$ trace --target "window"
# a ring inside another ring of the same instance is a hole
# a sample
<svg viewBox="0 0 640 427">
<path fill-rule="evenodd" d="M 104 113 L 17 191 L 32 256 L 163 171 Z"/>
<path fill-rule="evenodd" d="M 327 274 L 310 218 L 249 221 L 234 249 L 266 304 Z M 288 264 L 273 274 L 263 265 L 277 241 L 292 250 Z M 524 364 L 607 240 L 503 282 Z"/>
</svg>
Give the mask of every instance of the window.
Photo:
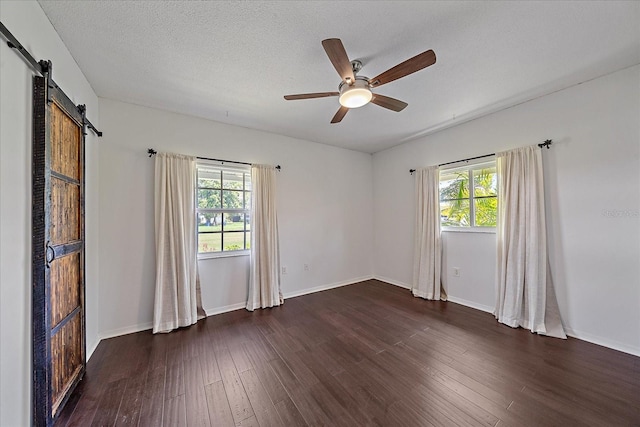
<svg viewBox="0 0 640 427">
<path fill-rule="evenodd" d="M 214 256 L 238 254 L 244 254 L 250 247 L 250 228 L 251 176 L 249 167 L 221 166 L 209 163 L 199 162 L 197 166 L 197 210 L 198 255 L 210 254 Z"/>
<path fill-rule="evenodd" d="M 441 225 L 446 229 L 466 228 L 495 227 L 497 222 L 497 179 L 495 162 L 491 162 L 440 171 L 440 196 Z"/>
</svg>

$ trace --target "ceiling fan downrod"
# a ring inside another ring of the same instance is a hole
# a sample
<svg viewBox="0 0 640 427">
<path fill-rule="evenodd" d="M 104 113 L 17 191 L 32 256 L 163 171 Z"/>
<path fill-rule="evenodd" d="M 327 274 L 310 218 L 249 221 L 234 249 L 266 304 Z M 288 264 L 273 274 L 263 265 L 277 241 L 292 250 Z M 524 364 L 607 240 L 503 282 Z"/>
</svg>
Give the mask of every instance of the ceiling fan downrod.
<svg viewBox="0 0 640 427">
<path fill-rule="evenodd" d="M 356 74 L 362 69 L 363 65 L 361 61 L 359 60 L 352 60 L 351 63 L 352 69 L 354 74 Z"/>
</svg>

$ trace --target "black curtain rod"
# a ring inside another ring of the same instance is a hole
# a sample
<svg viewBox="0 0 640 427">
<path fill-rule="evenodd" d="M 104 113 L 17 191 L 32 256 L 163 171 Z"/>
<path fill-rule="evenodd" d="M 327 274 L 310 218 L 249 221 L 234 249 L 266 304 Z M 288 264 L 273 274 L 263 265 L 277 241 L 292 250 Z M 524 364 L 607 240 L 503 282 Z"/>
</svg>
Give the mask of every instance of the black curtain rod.
<svg viewBox="0 0 640 427">
<path fill-rule="evenodd" d="M 483 155 L 469 158 L 461 160 L 454 161 L 443 163 L 438 165 L 439 167 L 442 166 L 463 162 L 467 162 L 469 161 L 487 157 L 495 156 L 495 153 L 491 153 L 489 154 Z"/>
<path fill-rule="evenodd" d="M 488 154 L 469 158 L 450 162 L 443 163 L 438 165 L 438 167 L 458 163 L 465 162 L 482 158 L 487 157 L 495 156 L 495 153 L 490 153 L 492 154 Z M 542 148 L 546 147 L 548 150 L 554 141 L 550 140 L 546 140 L 542 143 L 538 144 L 539 147 Z M 417 170 L 415 169 L 410 169 L 409 171 L 411 175 L 412 174 Z"/>
<path fill-rule="evenodd" d="M 203 157 L 195 157 L 198 159 L 203 160 L 216 161 L 224 163 L 229 163 L 247 165 L 251 166 L 252 164 L 251 163 L 234 161 L 220 159 Z M 149 148 L 147 152 L 150 155 L 147 157 L 151 157 L 157 154 L 157 151 L 151 148 Z M 274 168 L 279 171 L 280 171 L 282 166 L 278 165 Z"/>
<path fill-rule="evenodd" d="M 34 58 L 13 35 L 1 21 L 0 24 L 0 33 L 6 38 L 8 46 L 20 53 L 29 65 L 39 74 L 45 78 L 48 73 L 48 81 L 58 89 L 60 87 L 51 79 L 51 65 L 50 61 L 42 61 L 38 62 Z M 83 124 L 93 131 L 98 137 L 102 137 L 102 132 L 98 131 L 92 123 L 85 116 Z M 81 106 L 77 106 L 79 112 L 82 113 Z"/>
</svg>

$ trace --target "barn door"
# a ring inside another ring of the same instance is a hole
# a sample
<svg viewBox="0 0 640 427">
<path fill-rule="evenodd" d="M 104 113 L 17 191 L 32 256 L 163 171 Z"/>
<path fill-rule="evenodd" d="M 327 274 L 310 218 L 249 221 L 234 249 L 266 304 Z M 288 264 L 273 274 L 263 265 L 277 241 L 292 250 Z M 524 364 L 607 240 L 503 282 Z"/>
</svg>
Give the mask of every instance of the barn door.
<svg viewBox="0 0 640 427">
<path fill-rule="evenodd" d="M 73 390 L 85 373 L 84 250 L 84 109 L 75 106 L 45 73 L 45 77 L 34 77 L 34 115 L 32 205 L 33 257 L 33 397 L 34 425 L 51 426 Z"/>
</svg>

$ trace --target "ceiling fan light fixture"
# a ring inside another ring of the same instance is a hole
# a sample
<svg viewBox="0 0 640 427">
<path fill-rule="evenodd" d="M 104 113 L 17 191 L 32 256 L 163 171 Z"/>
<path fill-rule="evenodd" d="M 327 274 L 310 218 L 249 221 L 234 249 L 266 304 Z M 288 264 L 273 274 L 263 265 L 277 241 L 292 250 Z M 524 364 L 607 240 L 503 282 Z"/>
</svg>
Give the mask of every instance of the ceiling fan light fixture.
<svg viewBox="0 0 640 427">
<path fill-rule="evenodd" d="M 331 120 L 331 124 L 340 123 L 349 109 L 361 107 L 371 102 L 376 105 L 398 113 L 409 105 L 397 99 L 377 94 L 374 98 L 371 88 L 381 86 L 409 75 L 435 64 L 437 55 L 431 50 L 427 50 L 385 71 L 372 79 L 357 74 L 362 68 L 362 62 L 358 60 L 349 61 L 349 58 L 340 39 L 336 38 L 330 38 L 322 41 L 322 45 L 330 61 L 342 80 L 338 87 L 338 92 L 327 92 L 286 95 L 284 100 L 308 99 L 338 96 L 341 107 Z"/>
<path fill-rule="evenodd" d="M 356 76 L 356 81 L 351 85 L 341 84 L 339 90 L 340 94 L 339 99 L 339 103 L 343 106 L 349 108 L 357 108 L 365 105 L 371 101 L 372 97 L 372 93 L 369 87 L 368 81 L 359 79 Z"/>
</svg>

